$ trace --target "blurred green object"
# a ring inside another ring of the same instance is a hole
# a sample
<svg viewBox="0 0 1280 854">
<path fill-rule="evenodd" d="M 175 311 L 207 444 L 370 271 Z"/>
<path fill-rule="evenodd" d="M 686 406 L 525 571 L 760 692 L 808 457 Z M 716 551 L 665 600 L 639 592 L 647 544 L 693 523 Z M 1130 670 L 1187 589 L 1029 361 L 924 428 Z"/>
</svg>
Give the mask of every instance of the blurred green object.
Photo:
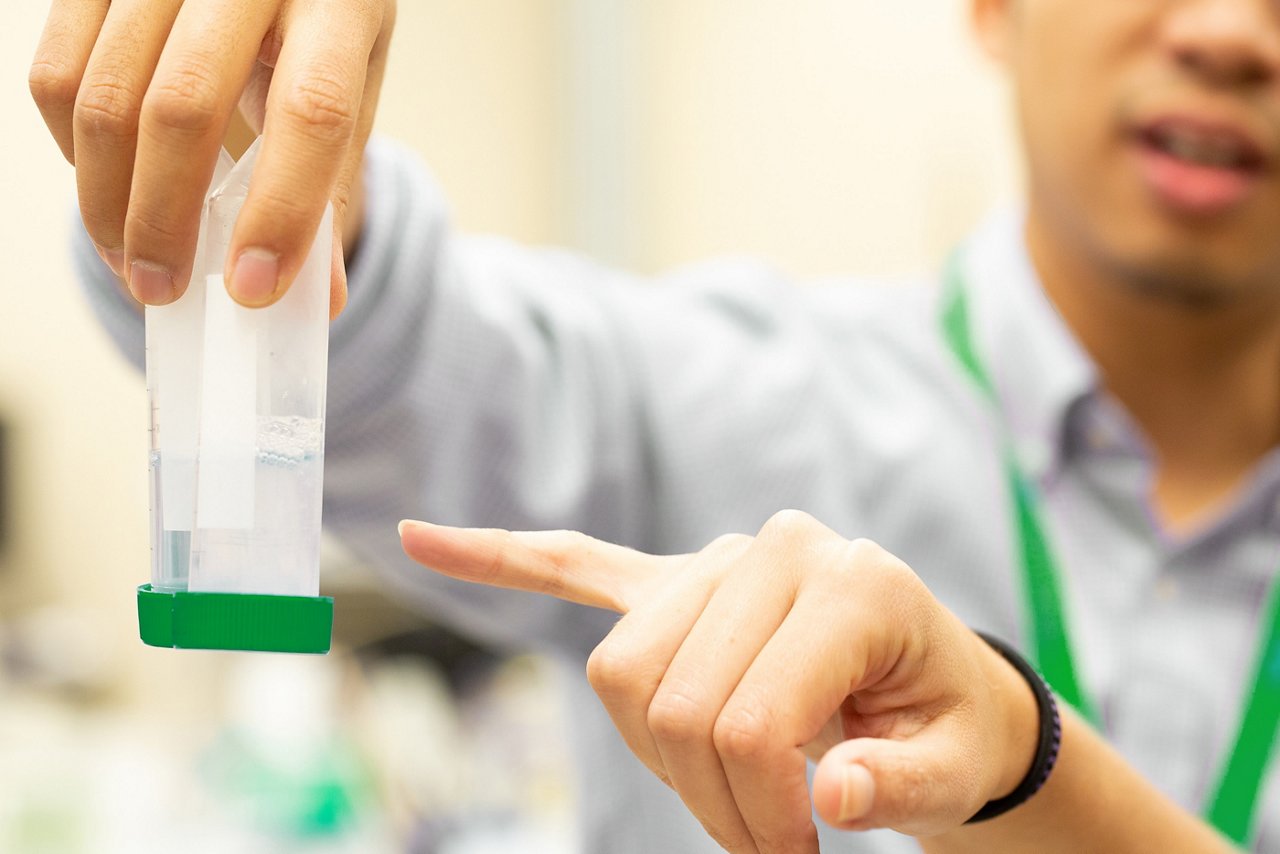
<svg viewBox="0 0 1280 854">
<path fill-rule="evenodd" d="M 70 802 L 51 799 L 34 799 L 20 805 L 8 831 L 8 841 L 0 837 L 0 842 L 14 847 L 3 849 L 25 854 L 64 854 L 89 850 L 84 815 Z"/>
<path fill-rule="evenodd" d="M 359 825 L 362 804 L 367 807 L 373 800 L 373 788 L 370 776 L 354 750 L 342 739 L 334 739 L 317 746 L 285 767 L 257 747 L 252 739 L 231 730 L 224 734 L 210 747 L 200 764 L 202 775 L 219 800 L 237 806 L 256 827 L 277 837 L 300 840 L 340 836 Z"/>
</svg>

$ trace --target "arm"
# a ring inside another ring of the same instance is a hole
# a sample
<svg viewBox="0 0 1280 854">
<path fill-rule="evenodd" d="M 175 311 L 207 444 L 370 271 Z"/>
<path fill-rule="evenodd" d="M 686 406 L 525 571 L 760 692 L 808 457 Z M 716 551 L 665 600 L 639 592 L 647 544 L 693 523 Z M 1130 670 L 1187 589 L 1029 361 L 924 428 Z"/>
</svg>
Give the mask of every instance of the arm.
<svg viewBox="0 0 1280 854">
<path fill-rule="evenodd" d="M 1004 851 L 1223 854 L 1232 850 L 1204 825 L 1161 796 L 1074 716 L 1068 716 L 1059 766 L 1032 800 L 985 824 L 963 825 L 984 804 L 1013 792 L 1032 764 L 1039 724 L 1032 692 L 1020 673 L 934 599 L 908 568 L 869 542 L 846 541 L 811 518 L 793 511 L 777 515 L 754 537 L 727 537 L 690 556 L 654 557 L 566 532 L 512 534 L 403 523 L 401 545 L 416 560 L 454 578 L 543 593 L 616 611 L 625 615 L 591 657 L 587 675 L 633 753 L 676 791 L 717 842 L 734 853 L 818 852 L 811 810 L 836 827 L 853 832 L 884 826 L 921 838 L 928 854 Z M 816 760 L 811 803 L 805 777 L 805 757 Z"/>
<path fill-rule="evenodd" d="M 1024 805 L 986 823 L 963 827 L 937 837 L 920 840 L 926 854 L 983 854 L 1034 850 L 1046 854 L 1076 854 L 1083 851 L 1134 852 L 1158 851 L 1170 854 L 1227 854 L 1236 850 L 1204 823 L 1177 806 L 1140 775 L 1072 711 L 1063 708 L 1063 743 L 1058 763 L 1044 788 Z"/>
</svg>

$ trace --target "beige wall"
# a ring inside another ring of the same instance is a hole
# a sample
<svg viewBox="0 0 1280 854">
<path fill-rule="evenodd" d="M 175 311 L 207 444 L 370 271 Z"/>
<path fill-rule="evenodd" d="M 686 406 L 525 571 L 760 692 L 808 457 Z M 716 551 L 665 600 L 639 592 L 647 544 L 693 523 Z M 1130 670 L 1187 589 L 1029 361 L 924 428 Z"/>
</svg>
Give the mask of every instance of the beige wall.
<svg viewBox="0 0 1280 854">
<path fill-rule="evenodd" d="M 912 3 L 756 0 L 646 0 L 644 4 L 614 2 L 621 26 L 592 35 L 602 16 L 592 0 L 401 0 L 402 16 L 379 127 L 420 149 L 441 177 L 461 225 L 535 241 L 575 240 L 606 255 L 650 270 L 713 253 L 746 251 L 767 256 L 799 276 L 842 270 L 897 271 L 933 261 L 989 202 L 1015 186 L 999 86 L 966 45 L 957 0 L 918 0 Z M 140 379 L 110 349 L 75 289 L 65 247 L 73 174 L 50 143 L 26 92 L 25 70 L 42 22 L 44 3 L 11 3 L 0 36 L 0 109 L 6 117 L 0 180 L 0 234 L 6 262 L 0 288 L 0 412 L 16 430 L 18 535 L 0 574 L 0 616 L 39 601 L 75 600 L 97 613 L 105 646 L 131 662 L 139 659 L 130 593 L 147 575 L 144 395 Z"/>
<path fill-rule="evenodd" d="M 145 464 L 145 400 L 136 377 L 107 348 L 103 335 L 95 328 L 73 282 L 67 250 L 73 172 L 50 141 L 25 89 L 26 71 L 43 20 L 42 3 L 20 3 L 6 10 L 6 26 L 0 29 L 0 110 L 5 117 L 0 170 L 0 233 L 5 261 L 0 291 L 0 410 L 15 434 L 16 489 L 12 496 L 18 526 L 0 577 L 0 614 L 30 600 L 77 595 L 116 615 L 130 594 L 122 580 L 146 574 L 145 529 L 135 508 L 146 503 Z"/>
<path fill-rule="evenodd" d="M 641 197 L 647 231 L 646 259 L 662 264 L 696 258 L 709 252 L 757 252 L 798 276 L 845 271 L 885 272 L 909 269 L 937 258 L 997 196 L 1012 192 L 1012 147 L 1004 112 L 1004 95 L 995 74 L 977 57 L 967 31 L 962 0 L 913 0 L 909 2 L 746 0 L 647 0 L 640 23 L 647 77 L 641 88 L 647 128 Z"/>
<path fill-rule="evenodd" d="M 432 0 L 403 6 L 379 128 L 422 151 L 448 191 L 461 226 L 493 230 L 525 240 L 570 243 L 615 262 L 651 271 L 720 253 L 758 253 L 799 277 L 845 271 L 896 272 L 934 263 L 995 200 L 1017 195 L 1017 154 L 1000 74 L 979 57 L 968 31 L 963 0 L 917 0 L 913 3 L 765 0 L 539 0 L 518 4 Z"/>
<path fill-rule="evenodd" d="M 545 242 L 561 239 L 562 214 L 557 191 L 563 123 L 558 119 L 565 108 L 561 96 L 560 10 L 565 0 L 400 0 L 397 26 L 376 130 L 406 143 L 423 154 L 443 186 L 459 226 L 512 235 L 526 241 Z"/>
</svg>

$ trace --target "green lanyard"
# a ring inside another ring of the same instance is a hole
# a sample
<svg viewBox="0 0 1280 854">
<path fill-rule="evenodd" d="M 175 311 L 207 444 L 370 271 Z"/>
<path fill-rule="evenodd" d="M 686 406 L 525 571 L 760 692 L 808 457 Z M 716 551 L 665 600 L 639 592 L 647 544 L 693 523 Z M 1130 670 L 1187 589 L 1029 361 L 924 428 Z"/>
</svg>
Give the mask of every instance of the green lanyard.
<svg viewBox="0 0 1280 854">
<path fill-rule="evenodd" d="M 1001 458 L 1012 501 L 1021 561 L 1025 624 L 1034 661 L 1055 692 L 1097 727 L 1101 721 L 1096 705 L 1083 684 L 1074 658 L 1062 588 L 1062 574 L 1049 544 L 1038 492 L 1020 465 L 1006 431 Z M 1254 676 L 1234 746 L 1225 762 L 1204 813 L 1205 818 L 1235 843 L 1246 846 L 1253 838 L 1258 802 L 1276 745 L 1280 716 L 1280 582 L 1272 584 L 1262 619 Z M 995 386 L 973 345 L 964 277 L 958 253 L 948 265 L 941 317 L 945 342 L 984 396 L 999 411 Z"/>
</svg>

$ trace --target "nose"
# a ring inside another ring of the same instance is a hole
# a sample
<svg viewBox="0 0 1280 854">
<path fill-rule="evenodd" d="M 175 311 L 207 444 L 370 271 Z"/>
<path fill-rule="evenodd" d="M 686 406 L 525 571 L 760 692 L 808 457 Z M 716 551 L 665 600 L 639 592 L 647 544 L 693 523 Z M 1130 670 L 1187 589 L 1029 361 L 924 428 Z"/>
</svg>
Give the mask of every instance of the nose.
<svg viewBox="0 0 1280 854">
<path fill-rule="evenodd" d="M 1163 38 L 1175 62 L 1186 71 L 1212 86 L 1228 88 L 1256 87 L 1275 82 L 1280 76 L 1280 7 L 1272 0 L 1191 0 L 1175 4 L 1165 22 Z"/>
</svg>

